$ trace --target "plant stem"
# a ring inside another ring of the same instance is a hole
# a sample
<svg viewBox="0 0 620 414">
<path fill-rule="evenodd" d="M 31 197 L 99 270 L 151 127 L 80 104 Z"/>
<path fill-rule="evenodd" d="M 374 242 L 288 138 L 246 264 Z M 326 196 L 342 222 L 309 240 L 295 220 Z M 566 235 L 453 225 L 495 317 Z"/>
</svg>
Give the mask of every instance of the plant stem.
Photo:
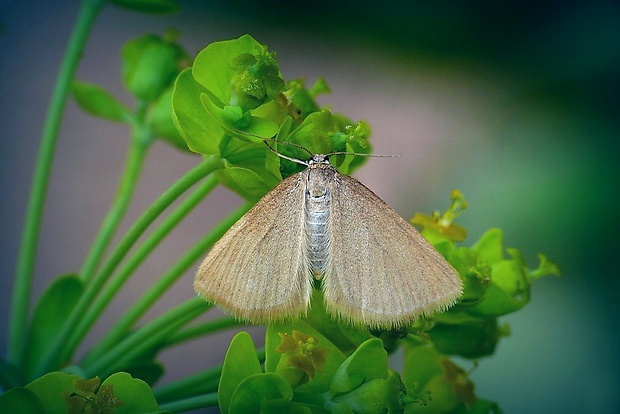
<svg viewBox="0 0 620 414">
<path fill-rule="evenodd" d="M 137 330 L 123 341 L 103 355 L 91 365 L 83 368 L 87 378 L 97 375 L 103 378 L 120 369 L 124 368 L 133 360 L 146 357 L 159 348 L 161 343 L 170 335 L 211 307 L 212 306 L 196 296 L 184 302 L 149 322 Z"/>
<path fill-rule="evenodd" d="M 136 185 L 142 169 L 149 145 L 138 139 L 132 139 L 124 172 L 123 171 L 116 196 L 112 205 L 101 225 L 101 226 L 85 259 L 79 274 L 81 280 L 85 282 L 92 278 L 109 244 L 124 216 L 130 203 Z"/>
<path fill-rule="evenodd" d="M 153 389 L 154 394 L 159 404 L 172 402 L 181 398 L 186 398 L 205 393 L 216 391 L 224 364 L 220 364 L 209 369 L 193 374 L 181 379 L 173 381 L 167 384 L 159 386 Z M 256 350 L 257 355 L 260 361 L 264 363 L 265 357 L 265 349 L 262 347 Z"/>
<path fill-rule="evenodd" d="M 222 364 L 203 371 L 190 375 L 186 377 L 158 387 L 153 390 L 155 397 L 160 404 L 192 396 L 199 394 L 217 390 L 217 386 L 222 370 Z"/>
<path fill-rule="evenodd" d="M 193 209 L 218 183 L 217 177 L 211 175 L 189 196 L 155 229 L 143 243 L 103 288 L 96 299 L 87 312 L 80 320 L 67 343 L 69 347 L 76 347 L 122 286 L 131 276 L 138 267 L 180 221 L 190 213 Z M 121 337 L 128 332 L 124 331 Z M 102 342 L 97 346 L 103 346 Z"/>
<path fill-rule="evenodd" d="M 209 393 L 211 394 L 202 395 L 168 403 L 161 404 L 159 409 L 172 412 L 184 412 L 192 410 L 196 410 L 202 408 L 210 406 L 216 406 L 218 403 L 218 393 Z"/>
<path fill-rule="evenodd" d="M 104 4 L 104 0 L 83 1 L 62 62 L 48 111 L 41 138 L 41 142 L 32 183 L 25 219 L 23 232 L 18 259 L 14 284 L 7 350 L 8 359 L 15 364 L 20 364 L 22 359 L 26 335 L 34 266 L 47 190 L 60 126 L 72 79 L 95 20 Z"/>
<path fill-rule="evenodd" d="M 231 317 L 224 317 L 212 320 L 187 328 L 176 333 L 167 340 L 166 347 L 171 346 L 203 336 L 211 333 L 230 328 L 244 325 L 246 324 Z"/>
<path fill-rule="evenodd" d="M 210 233 L 197 243 L 143 294 L 119 320 L 108 333 L 84 359 L 82 363 L 87 365 L 126 336 L 131 328 L 161 296 L 166 290 L 184 274 L 193 263 L 203 255 L 205 251 L 209 248 L 252 206 L 248 203 L 236 210 L 214 227 Z M 191 201 L 193 194 L 185 201 Z M 180 205 L 178 211 L 184 206 Z M 134 257 L 139 255 L 137 251 Z"/>
<path fill-rule="evenodd" d="M 69 360 L 75 350 L 75 346 L 69 347 L 66 342 L 73 335 L 73 331 L 83 315 L 89 308 L 95 297 L 100 293 L 102 288 L 112 273 L 133 245 L 155 219 L 174 201 L 184 192 L 202 178 L 223 166 L 222 160 L 212 155 L 187 173 L 160 196 L 133 225 L 121 240 L 99 272 L 92 278 L 78 302 L 65 322 L 56 339 L 50 346 L 48 354 L 43 364 L 38 371 L 39 376 L 59 367 L 65 361 Z"/>
</svg>

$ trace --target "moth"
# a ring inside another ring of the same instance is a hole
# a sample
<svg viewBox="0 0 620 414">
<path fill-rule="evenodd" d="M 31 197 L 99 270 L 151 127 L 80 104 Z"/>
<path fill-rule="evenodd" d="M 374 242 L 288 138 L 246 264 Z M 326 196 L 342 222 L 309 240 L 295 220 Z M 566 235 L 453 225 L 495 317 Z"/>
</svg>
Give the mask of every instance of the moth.
<svg viewBox="0 0 620 414">
<path fill-rule="evenodd" d="M 353 324 L 376 328 L 389 329 L 411 324 L 417 316 L 443 310 L 455 303 L 462 291 L 462 283 L 458 273 L 434 247 L 410 224 L 402 218 L 380 198 L 356 179 L 340 173 L 328 160 L 329 155 L 315 154 L 307 162 L 277 154 L 283 157 L 307 165 L 306 169 L 284 180 L 261 199 L 215 244 L 199 267 L 195 278 L 194 287 L 197 293 L 242 320 L 254 323 L 265 323 L 304 316 L 309 308 L 314 284 L 320 285 L 328 312 Z"/>
</svg>

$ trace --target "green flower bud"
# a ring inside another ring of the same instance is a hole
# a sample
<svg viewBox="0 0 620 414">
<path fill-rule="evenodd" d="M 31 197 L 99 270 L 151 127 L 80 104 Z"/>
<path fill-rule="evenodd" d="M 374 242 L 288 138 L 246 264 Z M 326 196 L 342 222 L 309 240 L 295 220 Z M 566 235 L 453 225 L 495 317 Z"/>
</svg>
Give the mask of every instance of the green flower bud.
<svg viewBox="0 0 620 414">
<path fill-rule="evenodd" d="M 274 52 L 268 52 L 266 46 L 263 46 L 258 55 L 253 55 L 246 53 L 237 56 L 231 60 L 230 66 L 235 72 L 231 80 L 230 85 L 231 97 L 230 104 L 248 110 L 254 109 L 267 102 L 274 99 L 282 90 L 285 84 L 280 74 Z"/>
</svg>

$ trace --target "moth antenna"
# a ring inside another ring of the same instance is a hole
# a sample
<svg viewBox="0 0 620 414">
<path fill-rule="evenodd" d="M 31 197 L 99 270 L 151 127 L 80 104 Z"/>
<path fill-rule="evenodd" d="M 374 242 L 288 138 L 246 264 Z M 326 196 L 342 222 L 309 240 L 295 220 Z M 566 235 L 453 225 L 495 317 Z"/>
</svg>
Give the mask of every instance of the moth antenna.
<svg viewBox="0 0 620 414">
<path fill-rule="evenodd" d="M 265 142 L 268 141 L 272 141 L 298 148 L 303 150 L 307 152 L 310 156 L 315 155 L 306 148 L 298 144 L 290 142 L 284 141 L 279 141 L 275 138 L 277 135 L 267 138 L 256 134 L 236 129 L 235 132 L 236 132 L 257 138 L 261 139 Z M 270 146 L 267 144 L 275 154 L 282 155 L 276 151 Z"/>
<path fill-rule="evenodd" d="M 334 155 L 350 155 L 357 156 L 374 157 L 378 157 L 393 158 L 401 156 L 399 155 L 379 154 L 356 153 L 354 153 L 356 152 L 332 152 L 324 155 L 327 157 Z"/>
<path fill-rule="evenodd" d="M 309 164 L 310 163 L 295 158 L 289 157 L 276 151 L 267 141 L 265 138 L 263 141 L 272 152 L 278 156 L 284 159 L 300 164 L 308 166 Z M 277 142 L 285 143 L 287 142 L 278 141 Z M 305 149 L 304 147 L 298 146 L 301 148 Z M 293 143 L 289 143 L 287 144 L 291 144 Z M 297 146 L 296 143 L 295 146 Z"/>
<path fill-rule="evenodd" d="M 309 150 L 301 145 L 295 143 L 284 141 L 279 141 L 275 139 L 275 136 L 268 138 L 244 131 L 238 130 L 234 130 L 238 133 L 248 135 L 257 138 L 262 139 L 271 151 L 280 157 L 296 163 L 304 165 L 308 165 L 308 163 L 304 161 L 294 158 L 286 156 L 276 151 L 267 141 L 273 141 L 277 142 L 281 144 L 287 145 L 304 150 L 311 156 L 316 155 Z M 399 157 L 399 155 L 377 154 L 371 154 L 351 152 L 341 151 L 339 152 L 335 152 L 324 154 L 327 157 L 334 155 L 351 155 L 356 156 L 375 157 L 379 157 L 390 158 Z"/>
</svg>

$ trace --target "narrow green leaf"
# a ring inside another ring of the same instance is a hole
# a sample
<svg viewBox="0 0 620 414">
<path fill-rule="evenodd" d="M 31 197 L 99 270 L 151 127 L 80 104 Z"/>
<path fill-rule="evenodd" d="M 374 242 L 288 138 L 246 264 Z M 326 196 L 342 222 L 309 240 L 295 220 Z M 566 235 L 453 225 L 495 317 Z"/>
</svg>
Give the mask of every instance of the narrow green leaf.
<svg viewBox="0 0 620 414">
<path fill-rule="evenodd" d="M 25 353 L 27 366 L 29 375 L 32 375 L 37 368 L 41 365 L 43 361 L 50 343 L 53 343 L 58 333 L 80 297 L 84 289 L 83 284 L 76 275 L 67 275 L 58 278 L 44 291 L 35 309 L 30 330 L 27 348 Z"/>
<path fill-rule="evenodd" d="M 172 0 L 111 0 L 110 2 L 114 5 L 132 10 L 150 14 L 170 14 L 177 13 L 180 9 L 178 3 Z"/>
<path fill-rule="evenodd" d="M 111 94 L 100 86 L 85 82 L 75 80 L 73 81 L 71 90 L 76 101 L 83 110 L 95 116 L 117 122 L 129 122 L 132 116 L 131 111 L 125 105 L 120 102 Z"/>
<path fill-rule="evenodd" d="M 225 358 L 219 385 L 218 394 L 218 398 L 220 409 L 223 413 L 234 412 L 229 410 L 234 392 L 243 380 L 252 375 L 257 374 L 262 372 L 260 364 L 253 341 L 248 333 L 243 331 L 234 336 L 231 342 Z"/>
<path fill-rule="evenodd" d="M 199 410 L 208 407 L 217 405 L 217 393 L 209 393 L 180 399 L 175 399 L 174 401 L 162 403 L 160 407 L 166 414 L 179 413 L 183 413 L 195 410 Z"/>
<path fill-rule="evenodd" d="M 189 375 L 156 387 L 153 390 L 157 400 L 160 404 L 169 403 L 183 399 L 214 392 L 217 391 L 219 381 L 222 369 L 221 365 Z M 217 395 L 213 405 L 217 405 Z"/>
</svg>

